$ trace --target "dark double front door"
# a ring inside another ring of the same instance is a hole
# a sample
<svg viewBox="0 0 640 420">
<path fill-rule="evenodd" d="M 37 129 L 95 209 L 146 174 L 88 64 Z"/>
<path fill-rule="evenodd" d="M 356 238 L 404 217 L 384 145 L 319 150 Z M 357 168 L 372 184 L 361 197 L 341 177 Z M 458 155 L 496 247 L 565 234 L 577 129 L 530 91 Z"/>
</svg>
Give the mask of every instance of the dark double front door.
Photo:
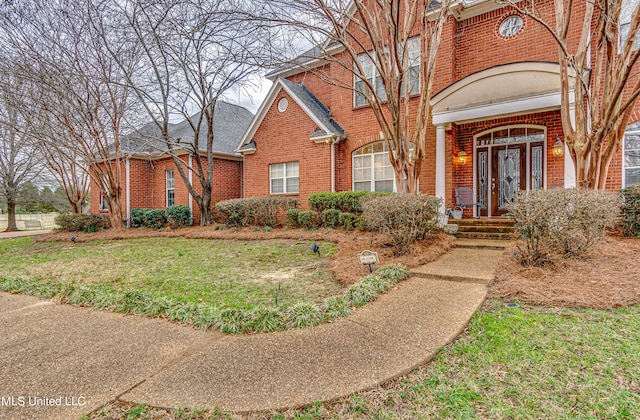
<svg viewBox="0 0 640 420">
<path fill-rule="evenodd" d="M 500 216 L 506 213 L 508 204 L 518 192 L 523 190 L 543 188 L 544 184 L 543 174 L 544 142 L 496 145 L 480 147 L 476 151 L 476 185 L 481 216 Z"/>
</svg>

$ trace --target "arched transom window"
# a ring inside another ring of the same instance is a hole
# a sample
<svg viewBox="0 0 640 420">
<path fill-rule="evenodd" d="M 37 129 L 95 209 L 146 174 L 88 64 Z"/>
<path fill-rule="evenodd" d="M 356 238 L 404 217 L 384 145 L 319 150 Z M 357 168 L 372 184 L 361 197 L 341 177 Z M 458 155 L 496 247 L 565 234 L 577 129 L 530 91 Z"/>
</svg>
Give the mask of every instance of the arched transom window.
<svg viewBox="0 0 640 420">
<path fill-rule="evenodd" d="M 389 153 L 387 148 L 383 141 L 368 144 L 356 150 L 352 154 L 353 166 L 353 191 L 360 191 L 392 192 L 395 191 L 395 180 L 394 171 L 389 158 Z"/>
</svg>

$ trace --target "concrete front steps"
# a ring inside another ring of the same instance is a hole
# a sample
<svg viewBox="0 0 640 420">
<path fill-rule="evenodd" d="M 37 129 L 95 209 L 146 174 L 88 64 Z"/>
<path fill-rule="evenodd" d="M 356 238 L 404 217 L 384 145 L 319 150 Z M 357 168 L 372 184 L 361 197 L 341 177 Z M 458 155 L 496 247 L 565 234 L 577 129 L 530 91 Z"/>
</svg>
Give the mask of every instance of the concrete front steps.
<svg viewBox="0 0 640 420">
<path fill-rule="evenodd" d="M 466 218 L 459 220 L 449 219 L 449 223 L 458 225 L 458 232 L 454 235 L 458 238 L 475 239 L 505 240 L 509 241 L 513 239 L 515 230 L 513 220 L 506 218 Z"/>
</svg>

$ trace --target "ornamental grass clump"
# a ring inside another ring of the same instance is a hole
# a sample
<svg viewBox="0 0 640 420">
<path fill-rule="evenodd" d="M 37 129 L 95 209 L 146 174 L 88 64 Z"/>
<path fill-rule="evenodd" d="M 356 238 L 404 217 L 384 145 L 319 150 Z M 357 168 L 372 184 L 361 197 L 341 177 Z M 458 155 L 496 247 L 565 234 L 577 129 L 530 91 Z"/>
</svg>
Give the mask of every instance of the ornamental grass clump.
<svg viewBox="0 0 640 420">
<path fill-rule="evenodd" d="M 246 331 L 246 323 L 245 310 L 236 308 L 225 308 L 220 313 L 219 326 L 221 332 L 234 334 Z"/>
<path fill-rule="evenodd" d="M 364 219 L 368 227 L 379 231 L 386 236 L 394 246 L 394 252 L 397 256 L 406 254 L 413 243 L 421 240 L 432 234 L 437 226 L 437 212 L 442 200 L 433 196 L 410 194 L 397 194 L 399 195 L 375 196 L 363 199 L 362 206 Z"/>
<path fill-rule="evenodd" d="M 620 212 L 621 198 L 619 194 L 588 189 L 569 189 L 559 188 L 548 190 L 535 190 L 518 193 L 513 202 L 508 204 L 509 216 L 515 220 L 516 233 L 521 239 L 517 245 L 516 257 L 523 266 L 549 266 L 564 258 L 571 258 L 586 252 L 604 237 L 606 228 L 615 226 Z"/>
<path fill-rule="evenodd" d="M 220 319 L 220 311 L 214 306 L 207 304 L 202 303 L 198 305 L 195 313 L 192 318 L 194 327 L 195 326 L 205 330 L 214 328 L 218 326 Z"/>
<path fill-rule="evenodd" d="M 306 302 L 299 302 L 288 308 L 286 316 L 287 320 L 287 324 L 289 327 L 298 328 L 313 326 L 320 324 L 322 320 L 322 315 L 320 309 L 313 304 Z"/>
<path fill-rule="evenodd" d="M 375 289 L 377 293 L 383 293 L 389 290 L 391 286 L 391 284 L 389 280 L 381 278 L 375 274 L 371 274 L 362 279 L 360 283 L 371 285 Z"/>
<path fill-rule="evenodd" d="M 278 307 L 271 307 L 257 306 L 246 313 L 247 327 L 247 331 L 258 332 L 272 332 L 282 330 L 286 328 L 286 321 L 282 310 Z"/>
<path fill-rule="evenodd" d="M 353 306 L 360 307 L 369 302 L 375 300 L 378 294 L 375 287 L 372 284 L 368 283 L 359 282 L 350 286 L 345 293 L 345 298 L 349 300 Z"/>
<path fill-rule="evenodd" d="M 409 278 L 409 272 L 408 268 L 404 265 L 400 264 L 390 265 L 384 266 L 379 269 L 374 274 L 380 278 L 388 280 L 391 284 L 395 284 L 401 281 L 405 280 Z"/>
<path fill-rule="evenodd" d="M 321 309 L 324 314 L 324 318 L 328 320 L 348 316 L 352 311 L 350 304 L 350 301 L 343 296 L 330 296 L 324 300 L 323 304 Z"/>
</svg>

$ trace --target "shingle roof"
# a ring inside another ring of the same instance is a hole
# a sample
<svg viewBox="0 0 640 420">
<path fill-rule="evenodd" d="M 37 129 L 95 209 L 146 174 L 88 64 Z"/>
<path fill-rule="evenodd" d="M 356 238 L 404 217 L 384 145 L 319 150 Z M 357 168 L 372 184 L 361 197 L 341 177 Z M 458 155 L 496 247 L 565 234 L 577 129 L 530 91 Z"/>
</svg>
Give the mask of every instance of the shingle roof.
<svg viewBox="0 0 640 420">
<path fill-rule="evenodd" d="M 325 135 L 336 135 L 340 137 L 344 137 L 344 129 L 331 117 L 329 109 L 305 86 L 301 83 L 297 84 L 285 79 L 280 79 L 281 83 L 287 87 L 295 97 L 296 101 L 301 105 L 304 105 L 323 126 L 331 132 L 327 132 L 322 127 L 318 127 L 313 133 L 310 133 L 310 137 L 317 137 Z"/>
<path fill-rule="evenodd" d="M 239 156 L 235 149 L 253 118 L 253 114 L 244 107 L 220 101 L 216 103 L 213 128 L 214 132 L 213 153 L 229 154 Z M 122 137 L 121 148 L 123 152 L 152 155 L 167 151 L 167 144 L 161 139 L 160 130 L 155 123 L 151 122 L 130 134 Z M 169 125 L 169 133 L 170 137 L 181 143 L 193 144 L 193 131 L 188 120 L 184 120 L 179 123 Z M 198 141 L 199 150 L 206 151 L 207 130 L 202 128 Z M 199 113 L 190 116 L 190 120 L 197 124 Z M 202 125 L 207 124 L 203 118 Z"/>
</svg>

